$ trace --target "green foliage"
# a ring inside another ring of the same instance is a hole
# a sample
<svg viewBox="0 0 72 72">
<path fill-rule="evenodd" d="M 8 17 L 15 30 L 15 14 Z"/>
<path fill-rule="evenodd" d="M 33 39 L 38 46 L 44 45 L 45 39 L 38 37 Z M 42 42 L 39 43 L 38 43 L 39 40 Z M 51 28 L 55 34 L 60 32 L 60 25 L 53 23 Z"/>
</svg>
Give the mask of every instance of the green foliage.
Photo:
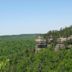
<svg viewBox="0 0 72 72">
<path fill-rule="evenodd" d="M 35 46 L 34 36 L 33 38 L 33 36 L 29 38 L 28 36 L 27 38 L 22 36 L 23 37 L 16 37 L 18 36 L 13 37 L 15 36 L 10 37 L 6 36 L 8 37 L 0 37 L 0 72 L 72 72 L 72 51 L 71 47 L 70 49 L 64 49 L 57 52 L 53 51 L 53 48 L 48 48 L 44 49 L 37 53 L 35 53 L 35 48 L 34 50 Z M 56 32 L 55 34 L 57 35 Z"/>
<path fill-rule="evenodd" d="M 34 40 L 30 39 L 31 40 L 24 40 L 18 39 L 20 40 L 4 40 L 0 41 L 0 72 L 72 72 L 72 49 L 70 49 L 66 50 L 66 49 L 56 52 L 55 52 L 49 48 L 44 49 L 39 52 L 40 53 L 35 53 L 34 51 L 34 47 L 35 45 Z"/>
<path fill-rule="evenodd" d="M 72 35 L 72 26 L 68 27 L 67 27 L 63 29 L 61 28 L 58 32 L 58 30 L 49 31 L 48 33 L 44 35 L 44 37 L 53 36 L 53 38 L 57 37 L 55 38 L 63 37 L 67 37 L 71 35 Z"/>
</svg>

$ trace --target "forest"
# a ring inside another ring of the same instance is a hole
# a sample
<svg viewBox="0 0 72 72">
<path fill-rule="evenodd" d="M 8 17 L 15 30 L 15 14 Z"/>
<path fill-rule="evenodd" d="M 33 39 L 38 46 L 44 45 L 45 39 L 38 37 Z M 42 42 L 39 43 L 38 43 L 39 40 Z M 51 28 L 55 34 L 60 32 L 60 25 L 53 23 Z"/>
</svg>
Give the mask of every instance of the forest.
<svg viewBox="0 0 72 72">
<path fill-rule="evenodd" d="M 5 36 L 0 36 L 0 72 L 72 72 L 72 47 L 68 49 L 63 49 L 56 52 L 54 51 L 52 47 L 49 47 L 44 49 L 37 53 L 36 54 L 34 50 L 35 46 L 35 39 L 38 34 L 30 34 L 26 35 L 21 35 Z M 41 35 L 46 38 L 47 38 L 47 37 L 52 35 L 54 37 L 67 37 L 71 35 L 72 35 L 72 26 L 68 27 L 67 27 L 63 29 L 58 30 L 60 31 L 56 30 L 50 31 L 46 34 Z"/>
</svg>

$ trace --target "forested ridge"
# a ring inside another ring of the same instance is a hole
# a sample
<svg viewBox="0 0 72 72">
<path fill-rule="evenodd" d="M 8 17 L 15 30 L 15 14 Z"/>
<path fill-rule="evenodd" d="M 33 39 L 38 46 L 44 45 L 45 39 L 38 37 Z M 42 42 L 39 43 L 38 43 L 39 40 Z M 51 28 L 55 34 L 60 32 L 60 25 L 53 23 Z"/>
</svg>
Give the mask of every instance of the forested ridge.
<svg viewBox="0 0 72 72">
<path fill-rule="evenodd" d="M 68 49 L 64 49 L 60 50 L 57 52 L 54 51 L 52 47 L 49 47 L 44 49 L 37 53 L 35 53 L 35 39 L 36 35 L 30 35 L 30 37 L 26 35 L 24 38 L 24 35 L 20 36 L 1 36 L 0 39 L 0 72 L 72 72 L 72 48 Z M 59 37 L 64 36 L 62 37 L 67 37 L 71 35 L 72 35 L 72 26 L 71 26 L 69 27 L 68 27 L 64 29 L 62 29 L 59 31 L 55 30 L 57 31 L 50 31 L 46 34 L 43 35 L 45 38 L 49 36 L 50 35 L 51 37 L 51 35 L 55 37 Z"/>
<path fill-rule="evenodd" d="M 55 30 L 49 31 L 49 32 L 45 34 L 45 36 L 49 36 L 52 35 L 54 37 L 67 37 L 71 35 L 72 35 L 72 26 L 69 27 L 61 28 L 59 29 L 61 30 Z"/>
</svg>

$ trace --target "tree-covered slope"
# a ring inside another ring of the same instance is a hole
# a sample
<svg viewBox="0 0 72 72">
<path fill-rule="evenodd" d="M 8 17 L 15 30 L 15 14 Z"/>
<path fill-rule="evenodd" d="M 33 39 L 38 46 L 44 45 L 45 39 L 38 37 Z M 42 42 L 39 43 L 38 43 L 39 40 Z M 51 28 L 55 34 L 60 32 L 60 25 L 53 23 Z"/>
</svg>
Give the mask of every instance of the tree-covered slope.
<svg viewBox="0 0 72 72">
<path fill-rule="evenodd" d="M 72 35 L 72 26 L 68 27 L 59 29 L 61 30 L 56 30 L 50 31 L 45 35 L 47 36 L 51 36 L 52 35 L 54 37 L 67 37 L 71 35 Z"/>
<path fill-rule="evenodd" d="M 49 47 L 42 50 L 37 53 L 35 53 L 35 39 L 36 35 L 21 35 L 17 36 L 1 36 L 0 39 L 0 72 L 72 72 L 72 48 L 68 49 L 63 49 L 56 52 L 51 48 L 53 47 L 49 48 Z M 55 37 L 59 37 L 63 36 L 64 37 L 69 37 L 67 36 L 72 35 L 72 26 L 64 29 L 59 30 L 61 31 L 52 31 L 48 32 L 45 36 L 53 35 Z"/>
<path fill-rule="evenodd" d="M 27 40 L 19 39 L 17 40 L 1 40 L 0 43 L 0 72 L 72 72 L 72 49 L 67 49 L 69 50 L 64 49 L 60 51 L 56 52 L 52 50 L 50 49 L 52 48 L 47 48 L 43 50 L 42 49 L 39 53 L 35 53 L 34 49 L 35 47 L 35 45 L 34 40 L 31 39 Z"/>
</svg>

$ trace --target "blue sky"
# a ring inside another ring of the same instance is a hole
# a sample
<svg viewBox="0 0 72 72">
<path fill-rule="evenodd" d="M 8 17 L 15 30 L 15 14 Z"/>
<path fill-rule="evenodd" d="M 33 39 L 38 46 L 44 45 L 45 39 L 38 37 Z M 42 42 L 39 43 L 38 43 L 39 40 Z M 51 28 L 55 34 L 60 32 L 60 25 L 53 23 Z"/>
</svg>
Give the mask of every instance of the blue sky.
<svg viewBox="0 0 72 72">
<path fill-rule="evenodd" d="M 19 34 L 34 33 L 45 33 L 49 31 L 50 30 L 57 29 L 61 29 L 59 28 L 64 27 L 72 25 L 72 0 L 0 0 L 0 35 L 4 35 Z"/>
</svg>

